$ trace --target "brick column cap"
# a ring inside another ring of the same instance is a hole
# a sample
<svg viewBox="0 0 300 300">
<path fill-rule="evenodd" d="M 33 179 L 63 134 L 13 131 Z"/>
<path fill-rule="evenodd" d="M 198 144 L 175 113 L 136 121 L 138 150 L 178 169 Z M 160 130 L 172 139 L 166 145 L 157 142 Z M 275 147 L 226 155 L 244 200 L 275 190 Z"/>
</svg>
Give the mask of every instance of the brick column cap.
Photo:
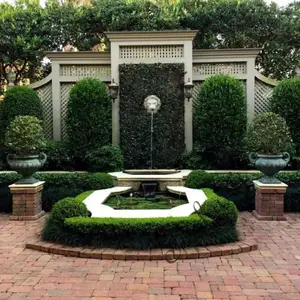
<svg viewBox="0 0 300 300">
<path fill-rule="evenodd" d="M 254 180 L 253 182 L 255 186 L 255 188 L 260 189 L 277 189 L 275 190 L 281 189 L 286 190 L 288 187 L 288 185 L 282 182 L 274 184 L 264 183 L 263 183 L 258 180 Z"/>
</svg>

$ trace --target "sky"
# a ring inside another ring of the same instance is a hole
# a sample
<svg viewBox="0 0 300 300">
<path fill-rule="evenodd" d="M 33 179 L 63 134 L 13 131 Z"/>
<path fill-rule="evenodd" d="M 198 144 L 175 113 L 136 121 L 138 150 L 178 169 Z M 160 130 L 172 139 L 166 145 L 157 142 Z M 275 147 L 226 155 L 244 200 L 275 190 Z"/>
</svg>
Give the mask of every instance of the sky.
<svg viewBox="0 0 300 300">
<path fill-rule="evenodd" d="M 274 3 L 275 1 L 278 5 L 283 6 L 284 6 L 294 1 L 292 0 L 273 0 Z M 15 1 L 13 0 L 0 0 L 0 4 L 2 2 L 8 2 L 12 3 Z M 269 3 L 272 1 L 270 0 L 264 0 Z M 46 0 L 41 0 L 42 5 L 45 1 Z"/>
</svg>

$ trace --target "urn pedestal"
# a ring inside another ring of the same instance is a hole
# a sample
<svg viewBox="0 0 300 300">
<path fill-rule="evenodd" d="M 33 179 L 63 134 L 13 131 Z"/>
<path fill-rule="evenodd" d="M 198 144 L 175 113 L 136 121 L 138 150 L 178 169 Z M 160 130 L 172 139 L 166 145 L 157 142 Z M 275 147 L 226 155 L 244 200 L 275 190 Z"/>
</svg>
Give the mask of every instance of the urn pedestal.
<svg viewBox="0 0 300 300">
<path fill-rule="evenodd" d="M 284 221 L 287 219 L 284 215 L 284 197 L 286 190 L 288 186 L 282 182 L 274 184 L 266 184 L 256 180 L 253 181 L 256 190 L 255 201 L 255 211 L 253 211 L 253 215 L 259 220 L 272 221 L 272 220 L 277 221 Z"/>
<path fill-rule="evenodd" d="M 41 199 L 44 181 L 39 181 L 33 184 L 13 184 L 9 186 L 12 197 L 12 202 L 13 206 L 12 215 L 9 220 L 35 220 L 43 216 L 45 212 L 42 209 L 42 203 Z"/>
</svg>

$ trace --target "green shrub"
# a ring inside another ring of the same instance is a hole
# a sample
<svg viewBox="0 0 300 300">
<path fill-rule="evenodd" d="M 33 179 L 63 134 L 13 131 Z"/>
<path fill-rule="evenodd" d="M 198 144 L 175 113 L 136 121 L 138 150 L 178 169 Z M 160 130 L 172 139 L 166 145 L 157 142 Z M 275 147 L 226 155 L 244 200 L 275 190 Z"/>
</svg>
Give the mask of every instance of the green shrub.
<svg viewBox="0 0 300 300">
<path fill-rule="evenodd" d="M 205 188 L 209 188 L 213 189 L 215 193 L 227 199 L 232 201 L 237 207 L 240 211 L 249 210 L 253 210 L 255 201 L 255 190 L 253 185 L 253 181 L 261 177 L 261 173 L 249 174 L 225 173 L 208 173 L 204 171 L 200 170 L 195 170 L 190 173 L 186 179 L 185 185 L 186 187 L 200 189 Z"/>
<path fill-rule="evenodd" d="M 22 116 L 27 115 L 34 116 L 41 120 L 43 119 L 43 115 L 42 104 L 37 92 L 26 86 L 15 86 L 7 91 L 1 105 L 2 117 L 2 121 L 1 128 L 3 129 L 2 136 L 3 136 L 10 122 L 14 120 L 18 116 Z"/>
<path fill-rule="evenodd" d="M 113 178 L 107 174 L 103 173 L 70 172 L 54 173 L 38 172 L 33 176 L 41 181 L 45 181 L 44 188 L 42 194 L 42 206 L 45 211 L 50 211 L 55 203 L 60 200 L 67 197 L 74 197 L 80 193 L 90 190 L 104 189 L 113 187 Z M 6 173 L 0 173 L 0 212 L 11 212 L 12 207 L 11 196 L 8 187 L 9 185 L 14 183 L 21 178 L 21 177 L 14 172 L 10 172 Z"/>
<path fill-rule="evenodd" d="M 275 113 L 269 112 L 259 114 L 254 117 L 253 121 L 248 128 L 246 140 L 247 150 L 251 152 L 254 152 L 259 154 L 276 155 L 280 154 L 286 151 L 293 155 L 294 151 L 294 145 L 287 125 L 284 119 Z"/>
<path fill-rule="evenodd" d="M 212 197 L 208 197 L 208 199 L 201 205 L 200 209 L 200 213 L 212 219 L 218 226 L 231 225 L 235 225 L 237 221 L 238 217 L 238 212 L 236 207 L 233 202 L 230 201 L 222 197 L 218 196 L 214 196 Z"/>
<path fill-rule="evenodd" d="M 110 146 L 104 146 L 98 149 L 96 149 L 92 151 L 88 154 L 87 159 L 88 168 L 93 171 L 97 171 L 108 172 L 118 171 L 122 170 L 124 162 L 123 156 L 121 151 L 119 147 L 117 146 L 112 145 Z"/>
<path fill-rule="evenodd" d="M 70 155 L 70 151 L 66 142 L 62 141 L 47 140 L 44 147 L 40 150 L 43 152 L 47 155 L 47 160 L 45 164 L 44 165 L 42 170 L 58 171 L 59 170 L 72 170 L 74 169 L 74 165 L 72 156 Z"/>
<path fill-rule="evenodd" d="M 191 188 L 197 189 L 209 186 L 212 180 L 213 174 L 208 173 L 202 170 L 197 170 L 190 172 L 190 173 L 187 177 L 185 182 L 185 186 Z"/>
<path fill-rule="evenodd" d="M 66 198 L 59 201 L 53 206 L 53 209 L 49 217 L 46 221 L 45 225 L 42 231 L 42 238 L 45 240 L 51 240 L 55 241 L 57 238 L 61 238 L 62 235 L 67 234 L 64 224 L 65 218 L 76 217 L 88 217 L 88 210 L 83 202 L 74 198 Z"/>
<path fill-rule="evenodd" d="M 180 164 L 180 168 L 183 169 L 189 169 L 193 170 L 198 169 L 209 169 L 208 164 L 208 163 L 204 161 L 197 151 L 194 150 L 189 152 L 187 151 L 185 151 L 182 155 Z"/>
<path fill-rule="evenodd" d="M 77 200 L 73 198 L 66 198 L 57 202 L 53 207 L 51 214 L 51 218 L 52 218 L 54 222 L 56 222 L 60 224 L 64 224 L 64 220 L 67 218 L 76 217 L 88 217 L 88 211 L 85 205 L 82 201 Z"/>
<path fill-rule="evenodd" d="M 244 90 L 242 85 L 238 80 L 226 75 L 216 75 L 207 79 L 201 86 L 197 98 L 194 103 L 193 136 L 195 145 L 200 148 L 204 159 L 208 161 L 214 168 L 234 168 L 238 166 L 243 155 L 243 142 L 246 132 L 247 123 L 246 106 L 246 100 Z"/>
<path fill-rule="evenodd" d="M 149 168 L 151 159 L 150 151 L 151 145 L 150 141 L 151 127 L 151 116 L 144 106 L 144 99 L 151 94 L 158 96 L 161 100 L 161 107 L 154 116 L 153 128 L 153 168 L 176 168 L 185 149 L 184 136 L 184 99 L 181 82 L 184 72 L 184 64 L 158 64 L 124 64 L 119 66 L 120 78 L 120 120 L 120 144 L 124 157 L 124 162 L 125 168 Z"/>
<path fill-rule="evenodd" d="M 99 247 L 125 248 L 138 249 L 169 248 L 181 248 L 195 246 L 200 246 L 230 242 L 238 240 L 238 235 L 236 229 L 231 226 L 225 226 L 224 229 L 220 230 L 212 225 L 212 220 L 205 216 L 195 215 L 188 217 L 152 218 L 152 219 L 96 218 L 74 218 L 66 219 L 65 224 L 70 235 L 65 237 L 63 242 L 72 245 L 87 245 Z"/>
<path fill-rule="evenodd" d="M 91 218 L 83 217 L 83 212 L 77 208 L 73 208 L 75 200 L 83 205 L 82 201 L 93 192 L 91 191 L 86 192 L 79 195 L 74 199 L 67 199 L 60 201 L 54 206 L 50 219 L 46 224 L 43 234 L 43 238 L 50 241 L 63 243 L 68 245 L 100 247 L 142 249 L 163 248 L 178 248 L 209 245 L 236 241 L 239 237 L 235 225 L 234 213 L 237 211 L 232 211 L 234 204 L 215 195 L 212 190 L 204 189 L 205 192 L 209 199 L 216 199 L 224 210 L 218 216 L 217 211 L 220 207 L 207 206 L 205 212 L 212 215 L 215 219 L 212 219 L 206 215 L 194 214 L 188 217 L 146 218 L 136 218 L 132 219 L 122 218 Z M 66 217 L 72 214 L 76 216 L 70 218 Z M 65 223 L 61 226 L 63 219 Z M 69 208 L 72 203 L 73 207 Z"/>
<path fill-rule="evenodd" d="M 43 129 L 41 126 L 42 121 L 37 118 L 33 116 L 18 116 L 10 123 L 5 136 L 5 145 L 16 154 L 22 156 L 24 155 L 39 154 L 41 149 L 45 144 L 44 134 Z"/>
<path fill-rule="evenodd" d="M 111 143 L 111 102 L 109 98 L 107 86 L 102 82 L 96 79 L 86 78 L 88 79 L 79 80 L 71 90 L 67 108 L 66 125 L 69 144 L 73 154 L 80 162 L 84 162 L 89 152 Z"/>
<path fill-rule="evenodd" d="M 271 110 L 279 115 L 284 118 L 290 130 L 292 138 L 296 145 L 297 152 L 300 153 L 300 130 L 299 132 L 300 124 L 300 113 L 299 115 L 300 107 L 300 78 L 294 78 L 292 79 L 287 79 L 280 81 L 278 85 L 274 88 L 271 100 Z"/>
</svg>

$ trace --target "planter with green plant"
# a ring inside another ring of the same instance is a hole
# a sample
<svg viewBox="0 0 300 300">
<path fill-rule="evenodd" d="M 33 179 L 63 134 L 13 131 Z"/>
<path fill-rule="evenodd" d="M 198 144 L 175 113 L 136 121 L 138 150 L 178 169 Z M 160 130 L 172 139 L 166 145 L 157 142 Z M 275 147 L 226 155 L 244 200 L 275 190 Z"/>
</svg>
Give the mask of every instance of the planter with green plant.
<svg viewBox="0 0 300 300">
<path fill-rule="evenodd" d="M 281 183 L 275 176 L 278 172 L 286 167 L 290 159 L 290 155 L 294 153 L 294 145 L 287 125 L 284 119 L 275 113 L 268 112 L 257 115 L 253 120 L 248 129 L 246 140 L 247 149 L 250 152 L 249 157 L 250 161 L 257 169 L 261 171 L 264 175 L 259 181 L 263 183 L 272 184 Z"/>
<path fill-rule="evenodd" d="M 7 155 L 7 159 L 8 163 L 12 169 L 16 171 L 24 177 L 15 184 L 32 184 L 39 181 L 31 176 L 41 168 L 46 161 L 47 157 L 46 154 L 40 152 L 40 149 L 45 146 L 45 141 L 41 122 L 38 118 L 31 116 L 17 116 L 10 124 L 5 136 L 5 145 L 13 152 Z"/>
</svg>

